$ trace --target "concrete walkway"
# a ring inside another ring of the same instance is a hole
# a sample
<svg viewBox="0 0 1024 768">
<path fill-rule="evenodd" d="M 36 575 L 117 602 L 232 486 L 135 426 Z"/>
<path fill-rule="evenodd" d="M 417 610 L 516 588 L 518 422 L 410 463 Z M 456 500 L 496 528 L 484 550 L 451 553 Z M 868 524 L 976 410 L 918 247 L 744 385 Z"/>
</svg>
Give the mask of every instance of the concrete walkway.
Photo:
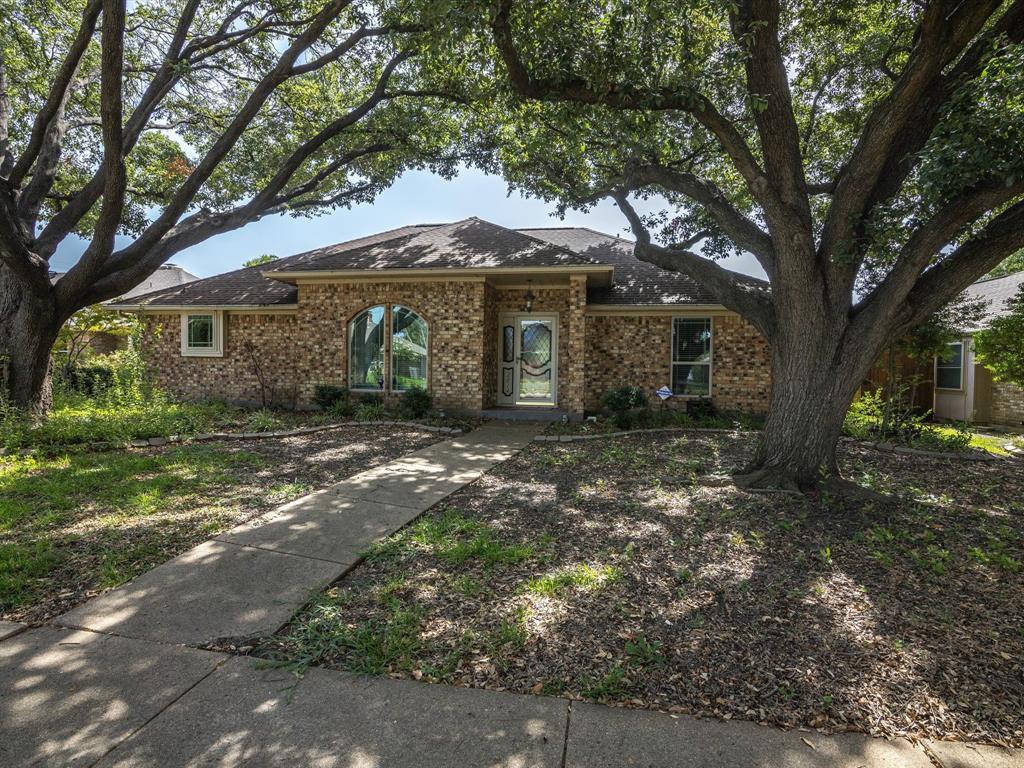
<svg viewBox="0 0 1024 768">
<path fill-rule="evenodd" d="M 61 617 L 57 626 L 0 625 L 0 766 L 321 766 L 325 768 L 424 768 L 448 766 L 503 766 L 507 768 L 678 768 L 826 768 L 927 768 L 934 764 L 925 749 L 901 740 L 890 742 L 857 735 L 826 736 L 760 727 L 750 723 L 701 720 L 534 696 L 456 688 L 311 669 L 299 683 L 284 671 L 260 669 L 253 660 L 188 647 L 218 637 L 271 632 L 283 624 L 311 593 L 355 564 L 360 549 L 412 520 L 416 515 L 519 450 L 536 432 L 535 428 L 494 426 L 416 452 L 304 498 L 199 547 Z M 926 748 L 944 768 L 1022 768 L 1024 752 L 931 743 Z"/>
<path fill-rule="evenodd" d="M 219 638 L 269 634 L 281 627 L 315 593 L 357 564 L 360 552 L 373 542 L 396 531 L 430 507 L 522 449 L 541 428 L 528 426 L 487 426 L 466 435 L 407 454 L 400 459 L 356 475 L 204 543 L 146 573 L 126 585 L 110 591 L 59 617 L 58 625 L 171 644 L 197 646 Z"/>
</svg>

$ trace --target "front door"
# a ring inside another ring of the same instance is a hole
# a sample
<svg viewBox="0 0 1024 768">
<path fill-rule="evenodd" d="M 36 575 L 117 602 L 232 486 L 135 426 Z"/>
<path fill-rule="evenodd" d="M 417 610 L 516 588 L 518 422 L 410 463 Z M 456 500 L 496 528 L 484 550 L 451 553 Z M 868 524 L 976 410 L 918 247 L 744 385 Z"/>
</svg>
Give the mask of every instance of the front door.
<svg viewBox="0 0 1024 768">
<path fill-rule="evenodd" d="M 508 406 L 554 406 L 556 402 L 557 364 L 557 316 L 533 314 L 502 315 L 498 343 L 499 359 L 498 404 Z"/>
</svg>

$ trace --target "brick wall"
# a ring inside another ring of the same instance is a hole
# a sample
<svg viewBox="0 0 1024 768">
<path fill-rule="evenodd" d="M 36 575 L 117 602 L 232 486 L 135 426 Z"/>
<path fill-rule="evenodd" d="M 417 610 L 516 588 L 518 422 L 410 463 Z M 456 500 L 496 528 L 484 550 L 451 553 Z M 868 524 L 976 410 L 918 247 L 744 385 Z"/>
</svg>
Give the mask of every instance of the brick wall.
<svg viewBox="0 0 1024 768">
<path fill-rule="evenodd" d="M 643 387 L 652 397 L 656 389 L 671 384 L 671 354 L 672 318 L 668 315 L 641 314 L 631 315 L 591 314 L 587 317 L 585 346 L 587 350 L 585 404 L 587 410 L 600 410 L 600 396 L 608 390 L 624 383 Z M 751 325 L 737 315 L 714 315 L 712 321 L 712 400 L 721 410 L 766 411 L 771 377 L 767 343 Z M 669 402 L 680 406 L 684 401 L 679 399 Z"/>
<path fill-rule="evenodd" d="M 250 342 L 280 404 L 309 404 L 316 383 L 347 384 L 347 321 L 363 309 L 380 304 L 400 304 L 416 311 L 427 321 L 429 333 L 428 385 L 438 407 L 474 411 L 494 406 L 497 386 L 498 318 L 501 312 L 522 312 L 525 289 L 498 289 L 479 281 L 447 282 L 404 282 L 313 283 L 300 285 L 298 312 L 278 313 L 228 312 L 224 314 L 224 357 L 181 357 L 179 314 L 144 315 L 148 332 L 143 347 L 161 387 L 181 397 L 259 401 L 260 387 L 245 345 Z M 534 288 L 534 313 L 558 313 L 558 406 L 571 413 L 600 409 L 599 398 L 607 389 L 626 383 L 641 385 L 649 392 L 670 383 L 671 315 L 621 315 L 587 314 L 584 279 L 575 277 L 563 288 Z M 722 409 L 765 410 L 770 383 L 766 343 L 749 324 L 734 315 L 719 314 L 713 317 L 713 401 Z"/>
<path fill-rule="evenodd" d="M 303 383 L 302 398 L 308 400 L 316 384 L 322 382 L 347 384 L 347 322 L 364 308 L 379 304 L 400 304 L 418 312 L 428 323 L 428 386 L 438 406 L 455 409 L 480 410 L 484 402 L 483 383 L 484 341 L 481 331 L 484 320 L 484 283 L 480 281 L 466 282 L 417 282 L 315 283 L 300 285 L 298 321 L 303 331 L 296 355 Z"/>
<path fill-rule="evenodd" d="M 713 344 L 712 397 L 716 406 L 721 409 L 760 412 L 766 411 L 770 392 L 771 374 L 769 351 L 766 341 L 755 328 L 737 314 L 715 316 L 713 320 Z"/>
<path fill-rule="evenodd" d="M 295 370 L 294 350 L 297 333 L 296 313 L 240 313 L 228 312 L 223 315 L 224 356 L 220 357 L 181 356 L 181 322 L 179 314 L 143 315 L 145 329 L 141 349 L 158 386 L 182 398 L 201 400 L 208 399 L 225 399 L 234 401 L 261 402 L 260 385 L 246 345 L 250 345 L 267 380 L 272 383 L 274 399 L 277 404 L 289 406 L 295 398 L 299 382 Z"/>
<path fill-rule="evenodd" d="M 1010 426 L 1024 426 L 1024 390 L 1010 382 L 994 382 L 992 384 L 992 396 L 991 419 L 992 423 Z"/>
</svg>

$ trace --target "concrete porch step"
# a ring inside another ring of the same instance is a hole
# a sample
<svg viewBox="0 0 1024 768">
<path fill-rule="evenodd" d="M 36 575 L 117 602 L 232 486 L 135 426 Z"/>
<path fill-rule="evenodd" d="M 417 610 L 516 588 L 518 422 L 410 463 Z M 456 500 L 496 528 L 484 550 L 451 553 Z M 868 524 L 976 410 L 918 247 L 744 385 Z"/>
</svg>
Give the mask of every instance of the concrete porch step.
<svg viewBox="0 0 1024 768">
<path fill-rule="evenodd" d="M 568 417 L 568 413 L 561 409 L 555 408 L 533 407 L 497 407 L 483 410 L 480 414 L 483 418 L 508 421 L 523 421 L 556 422 Z"/>
</svg>

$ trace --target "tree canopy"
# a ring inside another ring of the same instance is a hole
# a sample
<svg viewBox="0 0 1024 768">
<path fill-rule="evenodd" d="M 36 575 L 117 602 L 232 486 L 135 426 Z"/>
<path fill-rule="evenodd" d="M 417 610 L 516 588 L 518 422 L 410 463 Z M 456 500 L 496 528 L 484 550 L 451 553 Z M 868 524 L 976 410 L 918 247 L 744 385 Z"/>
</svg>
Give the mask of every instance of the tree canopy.
<svg viewBox="0 0 1024 768">
<path fill-rule="evenodd" d="M 31 400 L 38 390 L 42 355 L 63 321 L 77 309 L 125 293 L 181 249 L 271 214 L 310 215 L 373 198 L 406 169 L 427 167 L 450 176 L 460 133 L 452 99 L 423 88 L 416 63 L 437 23 L 430 4 L 387 0 L 137 0 L 0 0 L 5 23 L 0 29 L 0 338 L 0 358 L 9 339 L 24 351 L 31 376 L 12 358 L 10 383 L 19 400 Z M 60 244 L 76 234 L 87 242 L 83 256 L 52 286 L 47 264 Z M 129 238 L 128 245 L 115 245 L 115 234 Z"/>
<path fill-rule="evenodd" d="M 585 207 L 604 197 L 616 200 L 636 238 L 638 258 L 690 275 L 759 329 L 770 342 L 773 371 L 771 413 L 755 465 L 813 480 L 822 464 L 834 471 L 834 446 L 846 405 L 884 345 L 921 323 L 1024 243 L 1024 0 L 900 0 L 883 2 L 794 0 L 647 0 L 596 4 L 570 0 L 501 0 L 463 4 L 452 59 L 476 61 L 467 80 L 478 93 L 475 132 L 478 161 L 505 174 L 510 183 L 567 207 Z M 736 274 L 715 262 L 740 250 L 754 255 L 768 277 L 767 283 Z M 657 195 L 668 201 L 661 211 L 642 217 L 633 201 Z"/>
<path fill-rule="evenodd" d="M 1024 389 L 1024 286 L 1007 304 L 1008 313 L 992 320 L 985 329 L 975 334 L 974 339 L 978 360 L 992 371 L 994 377 L 997 381 L 1010 382 Z"/>
</svg>

